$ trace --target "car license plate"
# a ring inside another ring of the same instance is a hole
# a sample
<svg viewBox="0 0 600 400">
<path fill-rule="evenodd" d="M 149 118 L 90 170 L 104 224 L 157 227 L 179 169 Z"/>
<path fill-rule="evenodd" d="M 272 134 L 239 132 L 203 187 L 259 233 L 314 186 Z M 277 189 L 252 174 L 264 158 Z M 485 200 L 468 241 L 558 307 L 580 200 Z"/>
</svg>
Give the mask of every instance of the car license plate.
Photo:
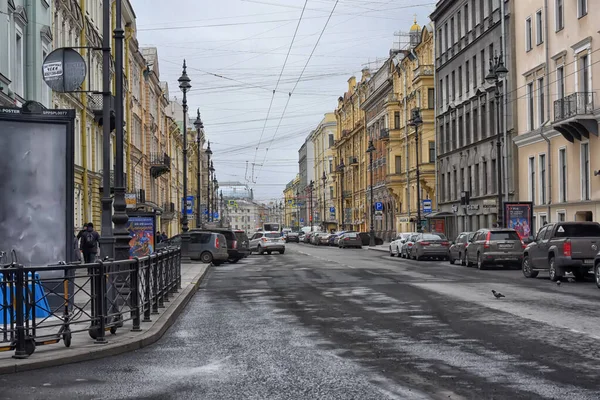
<svg viewBox="0 0 600 400">
<path fill-rule="evenodd" d="M 499 247 L 501 249 L 509 249 L 513 248 L 513 245 L 511 244 L 500 244 Z"/>
<path fill-rule="evenodd" d="M 592 259 L 586 259 L 582 261 L 584 262 L 582 263 L 587 264 L 591 264 L 589 265 L 593 264 L 594 260 Z"/>
<path fill-rule="evenodd" d="M 441 244 L 433 243 L 429 246 L 435 247 L 439 247 L 440 245 Z"/>
</svg>

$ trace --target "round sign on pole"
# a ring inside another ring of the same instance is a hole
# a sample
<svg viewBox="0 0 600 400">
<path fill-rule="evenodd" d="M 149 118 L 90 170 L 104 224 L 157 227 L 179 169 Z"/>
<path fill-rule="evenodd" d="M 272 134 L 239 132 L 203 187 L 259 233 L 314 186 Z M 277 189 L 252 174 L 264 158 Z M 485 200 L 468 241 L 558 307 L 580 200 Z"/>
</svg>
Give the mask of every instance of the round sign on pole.
<svg viewBox="0 0 600 400">
<path fill-rule="evenodd" d="M 83 58 L 78 52 L 71 48 L 60 48 L 51 52 L 45 59 L 42 65 L 42 76 L 47 85 L 53 90 L 57 92 L 71 92 L 79 90 L 87 75 L 87 67 Z"/>
</svg>

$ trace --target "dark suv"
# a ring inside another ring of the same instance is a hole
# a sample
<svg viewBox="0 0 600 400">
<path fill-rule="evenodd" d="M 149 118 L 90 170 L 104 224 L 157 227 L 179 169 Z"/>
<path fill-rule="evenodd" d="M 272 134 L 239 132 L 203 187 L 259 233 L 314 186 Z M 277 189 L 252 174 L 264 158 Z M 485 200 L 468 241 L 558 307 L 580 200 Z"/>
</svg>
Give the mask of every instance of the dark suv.
<svg viewBox="0 0 600 400">
<path fill-rule="evenodd" d="M 228 262 L 235 263 L 241 259 L 247 257 L 249 253 L 249 241 L 244 231 L 235 231 L 225 228 L 206 228 L 202 229 L 194 229 L 191 231 L 208 231 L 223 234 L 225 237 L 227 242 L 228 256 L 229 254 Z"/>
<path fill-rule="evenodd" d="M 475 264 L 479 269 L 483 269 L 488 265 L 499 265 L 520 267 L 522 263 L 524 244 L 521 240 L 518 234 L 514 229 L 500 228 L 495 228 L 491 229 L 481 229 L 475 233 L 466 250 L 466 254 L 465 258 L 467 267 L 471 267 Z"/>
</svg>

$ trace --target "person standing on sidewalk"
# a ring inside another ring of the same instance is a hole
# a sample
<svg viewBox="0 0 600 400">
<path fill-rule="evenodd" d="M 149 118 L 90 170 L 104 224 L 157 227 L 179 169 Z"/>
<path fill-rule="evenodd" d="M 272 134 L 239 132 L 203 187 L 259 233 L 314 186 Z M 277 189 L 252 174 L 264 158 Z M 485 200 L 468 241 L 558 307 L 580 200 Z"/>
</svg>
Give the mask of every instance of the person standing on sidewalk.
<svg viewBox="0 0 600 400">
<path fill-rule="evenodd" d="M 86 223 L 86 229 L 79 232 L 78 236 L 77 236 L 80 242 L 80 249 L 83 254 L 84 262 L 87 263 L 94 263 L 96 259 L 99 248 L 99 242 L 100 236 L 95 230 L 94 232 L 93 223 Z"/>
</svg>

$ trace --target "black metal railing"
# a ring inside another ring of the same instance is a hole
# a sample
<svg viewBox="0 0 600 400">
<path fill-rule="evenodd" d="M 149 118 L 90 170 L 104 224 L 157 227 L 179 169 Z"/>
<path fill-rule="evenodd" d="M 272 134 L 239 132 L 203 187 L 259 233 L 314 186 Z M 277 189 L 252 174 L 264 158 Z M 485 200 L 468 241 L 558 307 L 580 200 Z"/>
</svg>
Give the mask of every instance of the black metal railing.
<svg viewBox="0 0 600 400">
<path fill-rule="evenodd" d="M 580 115 L 589 115 L 593 114 L 594 108 L 594 92 L 576 92 L 554 101 L 554 121 L 557 122 Z"/>
<path fill-rule="evenodd" d="M 358 158 L 353 156 L 349 156 L 351 157 L 348 157 L 348 164 L 350 165 L 354 165 L 358 164 Z"/>
<path fill-rule="evenodd" d="M 141 322 L 149 322 L 152 314 L 157 314 L 159 309 L 181 288 L 181 257 L 179 248 L 172 247 L 144 257 L 117 261 L 103 261 L 87 264 L 78 263 L 53 265 L 45 267 L 26 267 L 14 262 L 0 267 L 0 351 L 15 351 L 14 358 L 26 358 L 35 352 L 36 346 L 59 343 L 62 339 L 65 346 L 70 347 L 73 334 L 86 332 L 98 343 L 106 342 L 105 334 L 108 330 L 113 334 L 128 321 L 133 331 L 141 331 Z"/>
<path fill-rule="evenodd" d="M 385 140 L 389 139 L 389 129 L 387 128 L 382 128 L 380 131 L 379 139 Z"/>
<path fill-rule="evenodd" d="M 171 159 L 169 155 L 165 153 L 152 153 L 150 156 L 150 169 L 151 175 L 155 178 L 166 173 L 170 171 Z"/>
</svg>

